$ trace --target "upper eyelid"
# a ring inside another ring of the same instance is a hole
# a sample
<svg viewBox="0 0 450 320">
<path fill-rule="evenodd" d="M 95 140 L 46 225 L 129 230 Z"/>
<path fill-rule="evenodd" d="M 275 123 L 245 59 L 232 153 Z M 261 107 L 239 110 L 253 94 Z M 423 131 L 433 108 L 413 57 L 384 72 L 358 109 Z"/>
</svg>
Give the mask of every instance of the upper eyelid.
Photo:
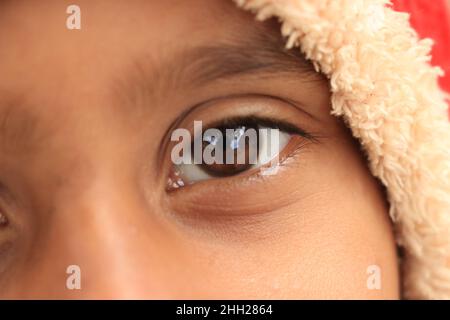
<svg viewBox="0 0 450 320">
<path fill-rule="evenodd" d="M 212 102 L 221 100 L 252 96 L 263 98 L 276 99 L 283 101 L 292 106 L 308 117 L 316 121 L 321 121 L 310 113 L 305 110 L 306 108 L 302 107 L 302 103 L 298 101 L 282 97 L 268 95 L 256 93 L 254 94 L 248 93 L 246 94 L 238 94 L 223 96 L 215 97 L 201 102 L 189 107 L 178 116 L 169 126 L 166 130 L 163 135 L 164 139 L 160 143 L 159 150 L 165 150 L 170 141 L 169 137 L 171 132 L 173 132 L 186 117 L 190 114 L 194 112 L 198 109 Z M 158 162 L 159 164 L 163 157 L 159 157 Z M 313 135 L 316 136 L 316 134 Z"/>
<path fill-rule="evenodd" d="M 265 117 L 251 114 L 247 116 L 238 116 L 229 118 L 225 118 L 223 121 L 219 121 L 214 123 L 206 128 L 204 129 L 223 127 L 231 129 L 235 126 L 242 124 L 249 124 L 262 126 L 266 127 L 279 129 L 286 132 L 299 135 L 307 139 L 312 140 L 316 140 L 316 136 L 312 133 L 305 130 L 285 120 L 269 117 Z"/>
</svg>

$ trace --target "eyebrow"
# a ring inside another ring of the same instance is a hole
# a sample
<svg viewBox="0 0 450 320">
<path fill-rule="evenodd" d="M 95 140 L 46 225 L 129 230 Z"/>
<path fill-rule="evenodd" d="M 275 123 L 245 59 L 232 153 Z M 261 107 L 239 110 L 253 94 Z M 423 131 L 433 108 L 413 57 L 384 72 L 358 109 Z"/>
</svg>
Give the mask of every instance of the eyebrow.
<svg viewBox="0 0 450 320">
<path fill-rule="evenodd" d="M 297 81 L 320 82 L 327 82 L 326 77 L 315 69 L 314 64 L 307 60 L 299 48 L 286 49 L 286 40 L 282 37 L 279 22 L 270 20 L 265 22 L 254 21 L 253 28 L 246 30 L 242 34 L 229 36 L 225 39 L 218 39 L 215 44 L 182 46 L 175 43 L 168 55 L 165 47 L 156 49 L 151 54 L 142 56 L 132 61 L 131 69 L 125 72 L 125 79 L 119 79 L 119 86 L 115 88 L 119 93 L 129 95 L 134 93 L 129 86 L 135 89 L 143 90 L 153 98 L 158 97 L 158 93 L 169 92 L 190 86 L 195 88 L 214 81 L 253 78 L 264 80 L 276 78 L 293 79 Z"/>
<path fill-rule="evenodd" d="M 238 34 L 231 34 L 227 39 L 219 41 L 214 45 L 198 47 L 186 54 L 186 58 L 193 62 L 195 79 L 201 82 L 209 81 L 241 75 L 276 76 L 291 75 L 300 80 L 311 81 L 315 80 L 323 81 L 324 77 L 321 73 L 317 72 L 312 63 L 308 61 L 299 48 L 295 47 L 290 49 L 286 48 L 286 39 L 282 36 L 281 29 L 281 25 L 276 19 L 272 19 L 262 22 L 254 20 L 250 25 L 243 26 L 243 32 Z"/>
<path fill-rule="evenodd" d="M 299 49 L 287 49 L 278 42 L 249 41 L 238 43 L 224 43 L 211 46 L 207 46 L 196 48 L 186 54 L 186 57 L 191 63 L 188 68 L 192 72 L 190 78 L 195 84 L 199 84 L 220 79 L 224 79 L 241 76 L 279 77 L 289 75 L 299 80 L 310 81 L 323 81 L 324 77 L 314 69 L 313 65 L 302 55 Z"/>
<path fill-rule="evenodd" d="M 256 77 L 260 80 L 265 79 L 287 77 L 300 81 L 319 82 L 326 81 L 324 76 L 315 70 L 314 65 L 304 57 L 299 48 L 287 49 L 279 28 L 279 24 L 271 22 L 263 23 L 254 21 L 254 30 L 246 30 L 243 34 L 231 36 L 226 39 L 218 40 L 216 44 L 178 48 L 177 53 L 165 56 L 162 60 L 149 58 L 149 56 L 143 56 L 133 61 L 131 70 L 127 72 L 125 77 L 118 79 L 119 87 L 113 86 L 119 93 L 121 97 L 125 95 L 127 99 L 134 96 L 136 89 L 145 91 L 145 95 L 153 97 L 161 93 L 164 95 L 183 86 L 200 86 L 206 83 L 215 81 L 247 77 Z M 44 134 L 36 135 L 43 127 L 35 115 L 26 113 L 23 108 L 18 108 L 15 100 L 13 104 L 8 104 L 0 108 L 0 140 L 2 148 L 22 146 L 32 147 L 44 138 Z"/>
</svg>

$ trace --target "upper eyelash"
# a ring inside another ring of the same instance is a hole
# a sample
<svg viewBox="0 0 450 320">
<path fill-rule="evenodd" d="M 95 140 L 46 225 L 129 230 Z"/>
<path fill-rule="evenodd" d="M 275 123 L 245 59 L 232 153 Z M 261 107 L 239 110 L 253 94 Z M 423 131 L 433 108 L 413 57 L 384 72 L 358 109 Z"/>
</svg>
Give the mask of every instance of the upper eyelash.
<svg viewBox="0 0 450 320">
<path fill-rule="evenodd" d="M 290 152 L 290 154 L 282 158 L 278 165 L 278 166 L 283 167 L 289 166 L 290 160 L 296 158 L 304 147 L 310 143 L 320 143 L 320 136 L 304 130 L 296 126 L 289 122 L 268 117 L 263 117 L 256 115 L 249 115 L 245 116 L 238 116 L 227 118 L 223 120 L 214 122 L 206 128 L 217 128 L 215 129 L 227 128 L 231 129 L 236 127 L 245 125 L 253 127 L 267 127 L 281 130 L 292 135 L 296 135 L 302 137 L 303 142 L 298 144 L 296 148 Z M 230 177 L 224 177 L 227 178 L 234 178 L 238 176 L 244 177 L 244 179 L 253 179 L 260 176 L 259 171 L 254 171 L 252 174 L 251 171 L 244 175 L 243 173 Z M 197 137 L 193 137 L 194 141 Z"/>
<path fill-rule="evenodd" d="M 286 121 L 282 120 L 278 120 L 273 118 L 267 117 L 263 117 L 256 115 L 250 115 L 246 116 L 238 116 L 229 118 L 216 122 L 212 125 L 209 126 L 209 128 L 227 128 L 231 129 L 240 125 L 247 125 L 255 127 L 265 127 L 282 130 L 290 134 L 295 134 L 312 141 L 316 141 L 318 137 L 314 134 L 306 131 Z"/>
</svg>

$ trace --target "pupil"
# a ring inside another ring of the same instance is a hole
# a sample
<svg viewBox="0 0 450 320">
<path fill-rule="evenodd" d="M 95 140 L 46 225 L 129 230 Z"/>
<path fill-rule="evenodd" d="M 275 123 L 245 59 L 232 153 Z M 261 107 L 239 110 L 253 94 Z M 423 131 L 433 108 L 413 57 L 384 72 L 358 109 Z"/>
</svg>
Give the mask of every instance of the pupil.
<svg viewBox="0 0 450 320">
<path fill-rule="evenodd" d="M 213 164 L 207 164 L 203 162 L 201 165 L 202 170 L 211 175 L 217 177 L 232 176 L 245 171 L 252 167 L 257 161 L 259 146 L 259 138 L 257 128 L 253 126 L 243 125 L 239 125 L 232 128 L 226 128 L 222 127 L 217 129 L 221 131 L 221 140 L 213 136 L 207 138 L 203 143 L 203 150 L 209 146 L 222 146 L 222 154 L 215 155 L 215 148 L 211 153 L 215 160 Z"/>
</svg>

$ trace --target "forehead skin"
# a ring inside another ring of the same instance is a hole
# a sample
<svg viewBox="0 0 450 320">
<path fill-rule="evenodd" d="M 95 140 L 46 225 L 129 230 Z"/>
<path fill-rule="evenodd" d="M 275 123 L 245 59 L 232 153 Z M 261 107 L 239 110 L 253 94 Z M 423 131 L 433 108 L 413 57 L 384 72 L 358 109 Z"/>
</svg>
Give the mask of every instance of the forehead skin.
<svg viewBox="0 0 450 320">
<path fill-rule="evenodd" d="M 82 15 L 82 30 L 69 30 L 65 27 L 67 2 L 56 0 L 42 1 L 37 8 L 33 1 L 21 0 L 2 2 L 0 26 L 0 48 L 8 48 L 0 51 L 0 144 L 8 157 L 21 157 L 50 168 L 55 167 L 54 163 L 63 163 L 67 166 L 85 166 L 86 176 L 93 176 L 89 171 L 99 172 L 94 163 L 113 153 L 124 158 L 145 148 L 157 155 L 160 141 L 171 123 L 191 106 L 222 95 L 257 93 L 277 96 L 296 97 L 301 105 L 308 106 L 308 111 L 331 128 L 339 127 L 329 113 L 328 83 L 318 76 L 303 75 L 299 72 L 279 73 L 269 79 L 256 73 L 226 80 L 208 81 L 208 76 L 200 74 L 205 70 L 215 73 L 209 66 L 220 64 L 213 58 L 206 59 L 198 57 L 197 49 L 222 43 L 247 49 L 245 39 L 261 38 L 276 39 L 281 51 L 283 42 L 277 35 L 279 26 L 256 23 L 252 15 L 239 10 L 229 1 L 214 0 L 174 1 L 127 1 L 78 1 Z M 144 143 L 128 144 L 130 137 L 144 136 L 152 136 Z M 194 86 L 198 74 L 206 80 Z M 216 50 L 215 57 L 228 56 Z M 253 52 L 243 51 L 243 55 L 255 56 Z M 231 64 L 223 61 L 222 66 L 226 68 Z M 252 39 L 247 47 L 255 47 Z"/>
<path fill-rule="evenodd" d="M 176 106 L 194 104 L 208 97 L 208 86 L 218 82 L 202 83 L 203 90 L 199 92 L 198 87 L 188 86 L 194 79 L 191 69 L 203 70 L 219 61 L 203 61 L 195 55 L 195 48 L 213 46 L 219 43 L 239 44 L 243 48 L 251 46 L 252 40 L 247 43 L 241 40 L 265 35 L 269 40 L 278 34 L 278 26 L 268 26 L 255 22 L 252 16 L 239 10 L 229 1 L 210 1 L 206 0 L 184 1 L 134 1 L 132 6 L 129 1 L 78 1 L 82 11 L 82 31 L 66 30 L 65 25 L 67 2 L 52 0 L 40 2 L 38 11 L 32 1 L 2 1 L 0 13 L 0 23 L 3 27 L 0 31 L 1 48 L 0 53 L 0 112 L 9 114 L 13 123 L 14 115 L 21 115 L 25 109 L 28 117 L 20 120 L 16 127 L 27 124 L 28 131 L 24 131 L 22 136 L 27 136 L 27 147 L 32 147 L 49 136 L 57 137 L 56 131 L 70 128 L 67 121 L 81 118 L 85 125 L 91 118 L 121 115 L 121 120 L 135 127 L 140 120 L 156 121 L 162 113 L 168 120 L 181 110 Z M 267 81 L 259 80 L 258 87 L 262 90 L 271 88 L 274 93 L 280 88 L 288 94 L 295 91 L 305 91 L 305 105 L 313 105 L 310 111 L 320 116 L 329 118 L 327 96 L 317 91 L 318 81 L 289 88 L 284 85 L 288 79 L 280 76 L 266 85 Z M 135 101 L 136 89 L 147 89 L 148 100 L 142 109 Z M 36 126 L 43 130 L 36 130 L 40 135 L 34 144 L 33 136 L 27 134 Z M 219 84 L 229 88 L 237 86 L 231 82 Z M 327 90 L 327 83 L 322 80 L 322 91 Z M 216 56 L 225 55 L 216 49 Z M 176 90 L 178 95 L 167 95 Z M 278 45 L 283 43 L 280 37 Z M 133 106 L 129 106 L 131 98 Z"/>
<path fill-rule="evenodd" d="M 84 294 L 88 297 L 143 297 L 150 292 L 157 297 L 278 297 L 397 297 L 395 249 L 382 193 L 369 174 L 358 148 L 340 122 L 329 114 L 330 95 L 328 83 L 319 76 L 313 79 L 303 73 L 284 72 L 277 75 L 251 72 L 213 80 L 221 71 L 205 68 L 184 52 L 216 43 L 236 43 L 273 27 L 255 22 L 254 17 L 235 8 L 230 0 L 211 0 L 78 0 L 82 13 L 82 31 L 67 30 L 65 26 L 69 1 L 51 0 L 0 0 L 0 176 L 21 202 L 30 204 L 32 214 L 20 216 L 24 230 L 30 230 L 19 245 L 27 261 L 14 269 L 20 275 L 5 287 L 0 280 L 0 295 L 13 296 L 25 292 L 30 296 L 57 293 L 70 297 Z M 331 137 L 315 152 L 305 153 L 304 168 L 295 167 L 285 186 L 298 184 L 297 201 L 238 229 L 238 240 L 231 244 L 221 239 L 212 241 L 203 233 L 184 233 L 165 219 L 157 198 L 161 189 L 152 179 L 159 169 L 142 176 L 151 158 L 159 152 L 160 143 L 167 129 L 188 107 L 218 96 L 250 93 L 294 98 L 314 120 L 298 120 Z M 80 293 L 67 292 L 61 285 L 65 280 L 65 267 L 75 261 L 80 261 L 89 289 Z M 383 292 L 368 292 L 366 288 L 366 267 L 372 263 L 381 265 L 385 274 Z M 142 189 L 143 179 L 152 193 L 149 197 Z M 253 232 L 265 237 L 248 239 Z"/>
<path fill-rule="evenodd" d="M 129 1 L 83 1 L 77 2 L 82 9 L 82 32 L 70 31 L 65 28 L 67 1 L 41 1 L 37 10 L 34 1 L 2 1 L 0 13 L 2 29 L 0 33 L 1 45 L 0 55 L 1 65 L 0 91 L 4 100 L 3 105 L 23 106 L 29 110 L 34 107 L 39 113 L 46 112 L 46 127 L 59 126 L 50 117 L 61 117 L 63 112 L 68 118 L 74 112 L 81 114 L 100 112 L 109 113 L 114 103 L 111 98 L 112 80 L 121 77 L 126 66 L 131 64 L 140 57 L 156 59 L 176 47 L 208 41 L 216 37 L 220 37 L 229 32 L 220 25 L 211 32 L 214 19 L 208 20 L 210 10 L 225 10 L 230 8 L 217 1 L 215 6 L 205 5 L 207 1 L 198 1 L 198 15 L 187 15 L 183 14 L 189 7 L 186 1 L 134 1 L 137 5 L 129 5 Z M 128 118 L 134 117 L 135 113 L 127 109 Z M 172 22 L 174 16 L 179 18 L 176 24 Z M 169 10 L 170 16 L 160 14 Z M 154 103 L 152 109 L 158 104 Z"/>
</svg>

